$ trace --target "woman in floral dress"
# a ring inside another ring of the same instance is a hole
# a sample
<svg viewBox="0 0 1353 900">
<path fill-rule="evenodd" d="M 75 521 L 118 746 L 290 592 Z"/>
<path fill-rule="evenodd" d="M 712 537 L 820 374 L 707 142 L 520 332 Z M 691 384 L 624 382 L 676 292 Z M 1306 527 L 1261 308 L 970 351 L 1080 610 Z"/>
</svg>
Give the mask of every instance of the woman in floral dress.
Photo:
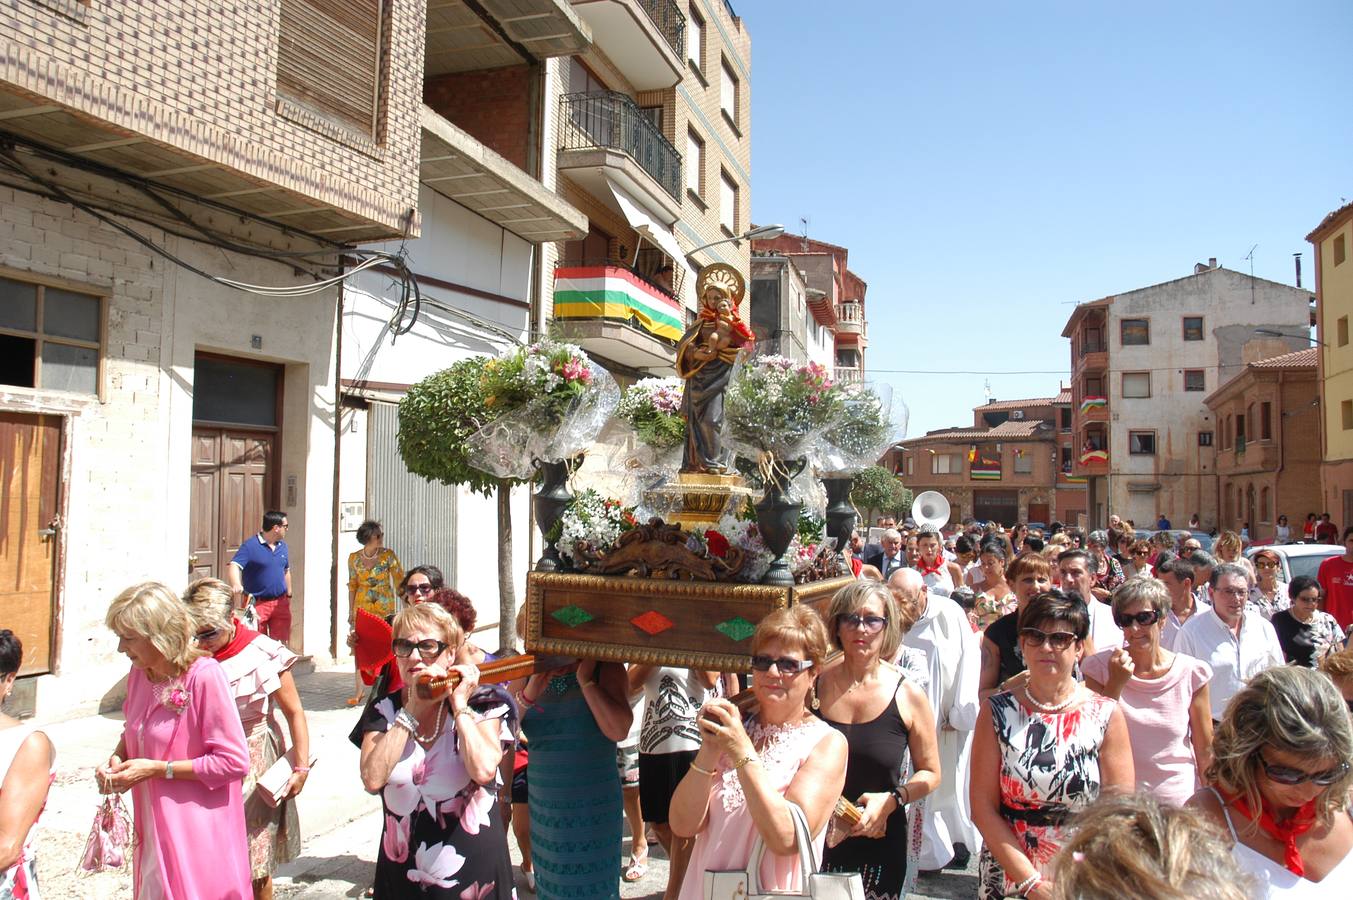
<svg viewBox="0 0 1353 900">
<path fill-rule="evenodd" d="M 1076 684 L 1073 671 L 1089 631 L 1089 614 L 1084 602 L 1054 590 L 1036 595 L 1019 615 L 1019 642 L 1029 673 L 1023 685 L 990 696 L 980 714 L 974 737 L 970 790 L 973 819 L 985 841 L 979 865 L 979 899 L 988 900 L 1014 895 L 1046 899 L 1053 895 L 1048 866 L 1063 841 L 1062 826 L 1069 813 L 1090 804 L 1104 791 L 1131 792 L 1134 786 L 1134 772 L 1126 723 L 1115 702 Z"/>
<path fill-rule="evenodd" d="M 404 609 L 395 617 L 393 647 L 404 685 L 414 685 L 420 676 L 440 677 L 454 670 L 462 678 L 453 690 L 436 699 L 423 699 L 407 686 L 375 703 L 363 717 L 360 771 L 365 789 L 382 794 L 384 825 L 372 893 L 375 898 L 438 898 L 442 900 L 478 900 L 515 897 L 503 818 L 498 808 L 498 771 L 505 747 L 513 742 L 512 704 L 499 688 L 479 688 L 477 666 L 454 664 L 465 637 L 453 617 L 436 604 L 423 604 Z"/>
<path fill-rule="evenodd" d="M 397 610 L 399 592 L 405 577 L 401 563 L 393 551 L 383 546 L 383 529 L 379 522 L 367 520 L 357 529 L 356 537 L 362 548 L 350 554 L 348 561 L 349 628 L 354 633 L 357 610 L 362 609 L 383 619 L 392 616 Z M 350 706 L 357 706 L 364 698 L 363 676 L 360 670 L 356 674 L 355 693 L 346 703 Z M 350 646 L 356 647 L 355 640 L 350 639 Z M 375 673 L 369 673 L 374 680 Z"/>
</svg>

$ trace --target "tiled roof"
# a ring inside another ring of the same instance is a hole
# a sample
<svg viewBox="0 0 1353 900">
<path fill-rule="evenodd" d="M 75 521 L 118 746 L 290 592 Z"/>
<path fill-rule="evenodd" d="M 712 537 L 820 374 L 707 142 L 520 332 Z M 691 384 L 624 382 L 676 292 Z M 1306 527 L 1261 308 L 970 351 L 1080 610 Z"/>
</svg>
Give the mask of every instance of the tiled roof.
<svg viewBox="0 0 1353 900">
<path fill-rule="evenodd" d="M 1068 386 L 1067 388 L 1062 388 L 1054 402 L 1057 404 L 1070 404 L 1072 401 L 1072 391 Z"/>
<path fill-rule="evenodd" d="M 988 429 L 967 428 L 939 429 L 914 438 L 910 438 L 901 443 L 908 445 L 924 442 L 957 442 L 1007 440 L 1013 440 L 1039 437 L 1053 434 L 1039 420 L 1025 421 L 1015 421 L 1011 420 Z"/>
<path fill-rule="evenodd" d="M 1002 411 L 1035 407 L 1050 406 L 1057 402 L 1058 398 L 1051 397 L 1004 401 L 993 401 L 974 408 L 974 411 L 982 412 L 991 411 Z M 1065 402 L 1070 402 L 1069 391 Z"/>
<path fill-rule="evenodd" d="M 1305 237 L 1308 242 L 1316 242 L 1323 239 L 1334 228 L 1339 225 L 1347 218 L 1353 215 L 1353 203 L 1348 203 L 1329 213 L 1313 231 Z"/>
<path fill-rule="evenodd" d="M 1317 364 L 1317 350 L 1314 346 L 1301 350 L 1295 351 L 1253 362 L 1250 367 L 1258 369 L 1298 368 L 1315 368 Z"/>
</svg>

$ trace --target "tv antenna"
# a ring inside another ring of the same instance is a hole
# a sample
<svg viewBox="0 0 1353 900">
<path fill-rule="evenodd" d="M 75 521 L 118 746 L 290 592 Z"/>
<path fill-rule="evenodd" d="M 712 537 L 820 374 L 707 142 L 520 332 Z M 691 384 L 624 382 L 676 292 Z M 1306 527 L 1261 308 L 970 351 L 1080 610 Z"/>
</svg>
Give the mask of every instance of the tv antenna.
<svg viewBox="0 0 1353 900">
<path fill-rule="evenodd" d="M 992 397 L 992 390 L 989 378 L 984 380 L 984 397 L 986 402 L 990 404 Z"/>
<path fill-rule="evenodd" d="M 800 216 L 802 244 L 802 252 L 808 253 L 808 229 L 810 222 L 809 217 Z"/>
<path fill-rule="evenodd" d="M 1251 298 L 1252 306 L 1255 302 L 1254 265 L 1254 254 L 1258 245 L 1256 244 L 1250 248 L 1249 252 L 1245 255 L 1244 259 L 1248 260 L 1250 264 L 1250 270 L 1251 280 L 1250 284 L 1251 292 Z"/>
</svg>

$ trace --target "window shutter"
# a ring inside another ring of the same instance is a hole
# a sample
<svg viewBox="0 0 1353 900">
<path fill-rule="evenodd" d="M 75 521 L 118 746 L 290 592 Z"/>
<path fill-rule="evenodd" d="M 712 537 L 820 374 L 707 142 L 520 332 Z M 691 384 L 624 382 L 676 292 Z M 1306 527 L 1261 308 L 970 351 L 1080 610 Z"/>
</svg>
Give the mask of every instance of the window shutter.
<svg viewBox="0 0 1353 900">
<path fill-rule="evenodd" d="M 381 57 L 386 0 L 281 0 L 278 52 L 278 92 L 283 95 L 353 127 L 368 136 L 376 137 L 379 102 Z"/>
</svg>

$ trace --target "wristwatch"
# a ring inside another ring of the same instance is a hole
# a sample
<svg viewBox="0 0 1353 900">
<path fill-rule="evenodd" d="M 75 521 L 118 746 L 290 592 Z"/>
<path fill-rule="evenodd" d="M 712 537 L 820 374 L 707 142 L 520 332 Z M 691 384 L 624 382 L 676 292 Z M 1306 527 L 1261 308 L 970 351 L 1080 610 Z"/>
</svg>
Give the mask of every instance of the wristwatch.
<svg viewBox="0 0 1353 900">
<path fill-rule="evenodd" d="M 899 809 L 903 809 L 908 805 L 908 801 L 907 797 L 909 793 L 905 784 L 896 787 L 891 791 L 896 800 Z"/>
<path fill-rule="evenodd" d="M 164 776 L 167 780 L 174 780 L 174 773 L 171 760 L 166 760 Z"/>
</svg>

